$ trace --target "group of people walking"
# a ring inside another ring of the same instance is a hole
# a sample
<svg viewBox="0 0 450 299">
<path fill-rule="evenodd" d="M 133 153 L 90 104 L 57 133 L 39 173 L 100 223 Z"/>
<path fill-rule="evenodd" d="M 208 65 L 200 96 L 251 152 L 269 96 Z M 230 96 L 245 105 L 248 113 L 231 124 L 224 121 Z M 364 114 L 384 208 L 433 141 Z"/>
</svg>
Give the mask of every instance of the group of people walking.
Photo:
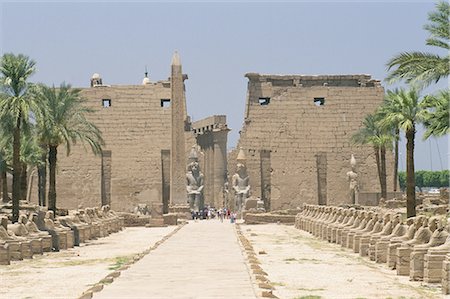
<svg viewBox="0 0 450 299">
<path fill-rule="evenodd" d="M 226 219 L 227 220 L 229 219 L 231 223 L 235 223 L 237 216 L 237 214 L 229 209 L 224 207 L 219 209 L 209 207 L 205 207 L 204 209 L 199 211 L 199 212 L 192 211 L 192 218 L 193 220 L 204 219 L 208 220 L 211 219 L 216 218 L 222 222 Z"/>
</svg>

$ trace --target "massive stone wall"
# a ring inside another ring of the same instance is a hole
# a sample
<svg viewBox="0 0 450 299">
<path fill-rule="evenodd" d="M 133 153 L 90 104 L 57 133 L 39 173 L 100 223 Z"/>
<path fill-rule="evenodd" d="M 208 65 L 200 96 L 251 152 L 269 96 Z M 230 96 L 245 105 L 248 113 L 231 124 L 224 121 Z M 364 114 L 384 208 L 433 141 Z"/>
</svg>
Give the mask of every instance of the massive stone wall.
<svg viewBox="0 0 450 299">
<path fill-rule="evenodd" d="M 99 86 L 82 89 L 82 94 L 86 100 L 86 105 L 94 109 L 96 113 L 89 115 L 89 119 L 97 125 L 102 132 L 105 141 L 104 154 L 99 156 L 94 156 L 88 147 L 79 145 L 72 147 L 70 156 L 66 157 L 64 147 L 59 148 L 58 161 L 57 185 L 58 207 L 75 208 L 80 204 L 87 206 L 97 206 L 102 202 L 109 201 L 113 209 L 128 211 L 139 203 L 149 203 L 162 200 L 162 150 L 170 150 L 170 129 L 171 117 L 170 106 L 166 107 L 168 103 L 162 103 L 162 99 L 171 99 L 170 81 L 142 85 L 124 86 Z M 104 186 L 102 199 L 102 179 Z M 111 189 L 108 194 L 108 185 Z M 110 174 L 108 179 L 108 167 Z"/>
<path fill-rule="evenodd" d="M 172 96 L 171 81 L 147 82 L 142 85 L 106 85 L 98 84 L 82 90 L 82 95 L 86 100 L 85 105 L 95 111 L 87 117 L 101 130 L 105 143 L 102 154 L 95 156 L 87 145 L 78 144 L 71 147 L 70 155 L 66 157 L 66 150 L 62 145 L 58 148 L 57 179 L 57 207 L 75 209 L 81 204 L 86 207 L 98 206 L 102 204 L 110 204 L 115 211 L 131 211 L 139 204 L 163 203 L 163 209 L 167 214 L 170 201 L 171 153 L 171 102 Z M 183 174 L 181 185 L 184 197 L 187 158 L 192 146 L 196 145 L 196 139 L 187 115 L 183 92 L 182 114 L 186 118 L 183 124 L 185 162 L 177 163 Z M 37 203 L 37 185 L 33 184 L 31 201 Z M 178 203 L 186 203 L 185 199 L 181 198 Z M 179 88 L 184 91 L 184 84 Z M 34 182 L 38 182 L 35 174 Z M 226 150 L 226 139 L 224 147 Z"/>
<path fill-rule="evenodd" d="M 245 150 L 247 158 L 247 166 L 250 177 L 252 194 L 263 198 L 272 210 L 299 206 L 303 203 L 333 204 L 350 203 L 349 186 L 346 173 L 351 169 L 350 164 L 351 153 L 355 156 L 357 163 L 356 171 L 359 176 L 360 199 L 364 201 L 365 195 L 379 192 L 379 185 L 377 175 L 375 158 L 371 146 L 356 146 L 351 143 L 350 138 L 362 125 L 362 121 L 367 114 L 373 112 L 383 100 L 384 91 L 378 81 L 372 80 L 369 75 L 323 76 L 278 75 L 263 75 L 251 73 L 245 75 L 249 80 L 245 117 L 238 146 Z M 230 175 L 234 172 L 237 150 L 229 154 L 229 163 Z M 388 152 L 388 175 L 392 173 L 391 163 L 392 159 Z M 391 184 L 392 178 L 388 177 L 388 192 L 392 189 Z"/>
</svg>

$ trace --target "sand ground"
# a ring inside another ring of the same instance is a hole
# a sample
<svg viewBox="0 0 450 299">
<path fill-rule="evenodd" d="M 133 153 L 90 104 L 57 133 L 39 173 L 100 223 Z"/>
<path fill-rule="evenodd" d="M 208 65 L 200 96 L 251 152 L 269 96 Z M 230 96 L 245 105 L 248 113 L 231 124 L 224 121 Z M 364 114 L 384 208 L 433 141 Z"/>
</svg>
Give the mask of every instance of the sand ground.
<svg viewBox="0 0 450 299">
<path fill-rule="evenodd" d="M 303 231 L 296 229 L 292 226 L 271 224 L 263 225 L 241 225 L 241 229 L 246 237 L 252 244 L 256 253 L 263 251 L 268 254 L 258 254 L 258 258 L 264 271 L 268 273 L 268 277 L 275 289 L 274 294 L 281 298 L 380 298 L 442 298 L 440 286 L 427 284 L 420 282 L 410 282 L 409 277 L 397 276 L 395 270 L 389 270 L 385 264 L 377 264 L 366 257 L 363 258 L 347 249 L 343 249 L 340 245 L 332 244 L 318 239 Z"/>
<path fill-rule="evenodd" d="M 123 263 L 133 258 L 134 255 L 142 252 L 177 228 L 173 227 L 153 228 L 138 227 L 132 228 L 126 228 L 121 231 L 99 239 L 90 241 L 80 246 L 58 252 L 46 253 L 42 255 L 34 255 L 32 260 L 14 261 L 8 266 L 0 265 L 0 298 L 16 299 L 27 298 L 77 298 L 86 290 L 117 268 Z"/>
<path fill-rule="evenodd" d="M 383 264 L 377 264 L 335 244 L 329 244 L 291 226 L 273 224 L 257 225 L 241 225 L 241 230 L 246 238 L 251 242 L 263 269 L 268 275 L 276 296 L 288 299 L 349 298 L 444 298 L 438 285 L 431 285 L 420 282 L 410 282 L 408 277 L 398 276 Z M 102 291 L 94 294 L 94 299 L 110 298 L 257 298 L 261 294 L 250 274 L 249 267 L 237 238 L 235 226 L 227 221 L 210 220 L 206 221 L 190 222 L 141 259 L 125 270 L 112 283 L 105 285 Z M 120 266 L 173 232 L 176 227 L 154 228 L 127 228 L 122 231 L 69 250 L 36 256 L 31 260 L 14 262 L 9 266 L 0 266 L 0 298 L 78 298 L 83 292 Z"/>
</svg>

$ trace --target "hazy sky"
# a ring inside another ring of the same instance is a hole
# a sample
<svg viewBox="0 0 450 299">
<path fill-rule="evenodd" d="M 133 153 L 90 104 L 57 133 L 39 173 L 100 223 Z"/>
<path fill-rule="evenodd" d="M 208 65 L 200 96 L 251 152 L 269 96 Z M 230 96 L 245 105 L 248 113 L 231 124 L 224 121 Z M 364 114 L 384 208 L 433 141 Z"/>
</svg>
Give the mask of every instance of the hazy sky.
<svg viewBox="0 0 450 299">
<path fill-rule="evenodd" d="M 422 27 L 427 21 L 427 13 L 435 8 L 433 1 L 386 2 L 372 1 L 326 1 L 268 2 L 199 2 L 195 3 L 119 2 L 63 2 L 1 2 L 1 52 L 24 53 L 37 61 L 38 70 L 31 80 L 58 85 L 64 80 L 77 87 L 88 87 L 91 75 L 95 72 L 101 73 L 104 84 L 141 84 L 146 65 L 152 80 L 168 79 L 172 52 L 179 50 L 183 66 L 183 72 L 189 75 L 186 85 L 188 112 L 195 121 L 213 114 L 226 114 L 230 129 L 229 148 L 236 145 L 243 120 L 247 83 L 244 73 L 251 72 L 279 74 L 371 74 L 373 78 L 383 80 L 386 76 L 385 64 L 393 55 L 402 51 L 436 51 L 424 45 L 428 34 Z M 422 142 L 420 131 L 416 139 L 416 169 L 448 169 L 448 137 Z M 405 142 L 401 146 L 400 168 L 405 169 Z M 449 85 L 445 80 L 430 88 L 427 93 Z"/>
</svg>

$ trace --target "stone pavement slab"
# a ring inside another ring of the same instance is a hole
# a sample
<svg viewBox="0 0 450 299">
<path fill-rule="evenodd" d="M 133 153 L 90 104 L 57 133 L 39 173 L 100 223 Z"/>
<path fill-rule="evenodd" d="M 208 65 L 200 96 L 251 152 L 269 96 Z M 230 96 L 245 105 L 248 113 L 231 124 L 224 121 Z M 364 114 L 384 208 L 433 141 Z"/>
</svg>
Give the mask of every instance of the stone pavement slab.
<svg viewBox="0 0 450 299">
<path fill-rule="evenodd" d="M 117 298 L 241 298 L 256 298 L 255 293 L 246 263 L 236 236 L 234 225 L 226 221 L 222 223 L 217 220 L 191 222 L 149 254 L 133 265 L 99 293 L 94 293 L 94 299 Z"/>
</svg>

